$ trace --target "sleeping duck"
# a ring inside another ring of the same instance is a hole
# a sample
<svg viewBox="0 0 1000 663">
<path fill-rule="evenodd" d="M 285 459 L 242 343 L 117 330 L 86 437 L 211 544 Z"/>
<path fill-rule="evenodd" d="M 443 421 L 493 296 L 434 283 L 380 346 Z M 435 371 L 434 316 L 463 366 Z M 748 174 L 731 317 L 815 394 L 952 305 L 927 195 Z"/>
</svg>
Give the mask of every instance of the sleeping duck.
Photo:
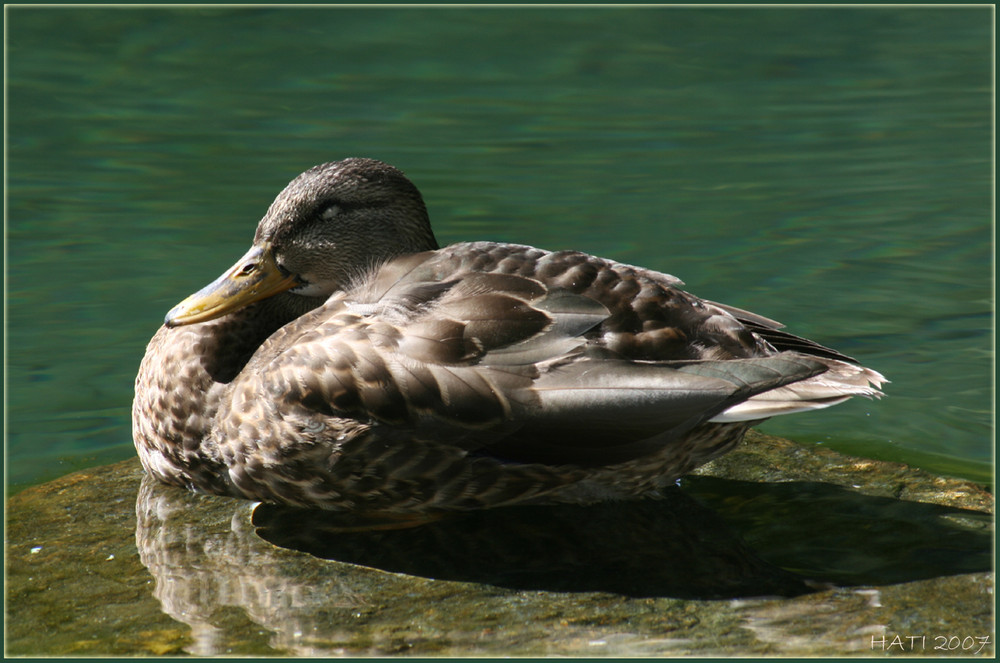
<svg viewBox="0 0 1000 663">
<path fill-rule="evenodd" d="M 251 249 L 220 277 L 173 308 L 149 344 L 135 383 L 132 436 L 144 469 L 160 481 L 198 491 L 291 505 L 361 513 L 412 514 L 488 508 L 521 503 L 582 503 L 650 495 L 738 444 L 749 427 L 773 416 L 829 407 L 853 396 L 878 397 L 884 377 L 838 352 L 781 330 L 773 319 L 690 295 L 673 276 L 573 251 L 552 252 L 522 245 L 478 241 L 438 248 L 420 191 L 398 169 L 377 160 L 354 158 L 316 166 L 299 175 L 278 195 L 258 225 Z"/>
</svg>

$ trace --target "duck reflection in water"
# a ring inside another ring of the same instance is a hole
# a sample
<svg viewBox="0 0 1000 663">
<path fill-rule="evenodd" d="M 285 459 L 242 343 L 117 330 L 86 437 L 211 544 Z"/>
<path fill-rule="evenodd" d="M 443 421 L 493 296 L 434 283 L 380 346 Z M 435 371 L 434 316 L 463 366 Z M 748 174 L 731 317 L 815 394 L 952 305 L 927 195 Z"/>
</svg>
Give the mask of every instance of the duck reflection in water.
<svg viewBox="0 0 1000 663">
<path fill-rule="evenodd" d="M 240 607 L 251 622 L 271 631 L 269 648 L 314 655 L 345 652 L 336 649 L 310 649 L 303 641 L 362 642 L 349 653 L 378 655 L 393 651 L 386 625 L 436 618 L 413 614 L 414 607 L 448 602 L 441 614 L 457 614 L 463 628 L 475 628 L 482 610 L 506 610 L 513 597 L 529 603 L 518 609 L 550 614 L 553 602 L 563 605 L 579 594 L 599 604 L 602 597 L 649 598 L 723 599 L 762 596 L 793 597 L 836 585 L 872 586 L 991 569 L 990 514 L 922 503 L 868 496 L 833 485 L 811 482 L 761 484 L 706 477 L 687 479 L 684 489 L 700 497 L 696 501 L 679 490 L 668 490 L 662 499 L 591 505 L 521 506 L 449 515 L 423 525 L 393 529 L 361 515 L 282 507 L 196 494 L 170 487 L 144 476 L 138 493 L 136 542 L 141 560 L 157 582 L 153 592 L 167 614 L 191 627 L 195 641 L 189 653 L 209 655 L 227 652 L 225 642 L 245 640 L 249 626 L 228 608 Z M 801 576 L 767 561 L 699 500 L 724 508 L 735 501 L 739 504 L 738 522 L 753 523 L 752 536 L 769 561 L 783 557 L 782 567 L 807 570 Z M 841 601 L 842 593 L 820 592 Z M 813 508 L 801 508 L 800 497 Z"/>
</svg>

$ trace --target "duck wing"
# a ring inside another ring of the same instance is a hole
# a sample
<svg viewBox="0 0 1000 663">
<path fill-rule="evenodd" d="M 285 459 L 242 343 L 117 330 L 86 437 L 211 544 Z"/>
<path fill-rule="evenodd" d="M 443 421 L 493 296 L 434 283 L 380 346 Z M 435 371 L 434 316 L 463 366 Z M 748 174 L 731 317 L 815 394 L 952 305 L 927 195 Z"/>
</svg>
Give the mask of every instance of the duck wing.
<svg viewBox="0 0 1000 663">
<path fill-rule="evenodd" d="M 524 462 L 584 464 L 618 461 L 646 453 L 759 394 L 821 374 L 830 367 L 821 359 L 794 352 L 735 359 L 691 359 L 689 354 L 653 360 L 626 357 L 605 342 L 606 334 L 617 334 L 615 323 L 629 298 L 597 298 L 533 276 L 489 270 L 481 261 L 473 272 L 437 251 L 394 260 L 358 287 L 332 298 L 326 305 L 286 326 L 267 342 L 248 367 L 281 407 L 309 416 L 348 418 L 362 422 L 383 438 L 433 440 L 472 452 Z M 671 298 L 678 324 L 691 326 L 694 313 L 683 299 Z M 707 306 L 699 316 L 718 319 L 719 311 Z M 615 269 L 615 264 L 600 260 L 598 268 Z M 674 282 L 665 276 L 661 288 L 672 288 Z"/>
<path fill-rule="evenodd" d="M 723 310 L 728 313 L 746 328 L 765 340 L 778 350 L 789 350 L 856 364 L 857 360 L 811 340 L 783 331 L 784 324 L 755 313 L 731 306 L 703 300 L 708 304 Z"/>
</svg>

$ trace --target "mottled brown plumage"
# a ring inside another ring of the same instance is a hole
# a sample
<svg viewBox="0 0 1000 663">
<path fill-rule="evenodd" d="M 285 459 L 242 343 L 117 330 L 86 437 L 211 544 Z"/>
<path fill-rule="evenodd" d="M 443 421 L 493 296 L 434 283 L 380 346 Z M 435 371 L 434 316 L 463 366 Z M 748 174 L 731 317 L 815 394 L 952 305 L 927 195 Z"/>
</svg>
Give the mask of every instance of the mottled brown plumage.
<svg viewBox="0 0 1000 663">
<path fill-rule="evenodd" d="M 692 296 L 671 276 L 572 251 L 550 252 L 524 246 L 479 241 L 438 249 L 419 192 L 397 169 L 374 160 L 352 159 L 315 167 L 299 176 L 278 196 L 258 226 L 253 247 L 229 272 L 173 309 L 149 345 L 137 378 L 133 415 L 134 440 L 145 469 L 160 480 L 192 489 L 293 505 L 378 512 L 485 508 L 522 502 L 584 502 L 649 494 L 737 444 L 749 426 L 768 416 L 825 407 L 855 395 L 878 396 L 883 377 L 835 351 L 787 333 L 770 319 Z"/>
</svg>

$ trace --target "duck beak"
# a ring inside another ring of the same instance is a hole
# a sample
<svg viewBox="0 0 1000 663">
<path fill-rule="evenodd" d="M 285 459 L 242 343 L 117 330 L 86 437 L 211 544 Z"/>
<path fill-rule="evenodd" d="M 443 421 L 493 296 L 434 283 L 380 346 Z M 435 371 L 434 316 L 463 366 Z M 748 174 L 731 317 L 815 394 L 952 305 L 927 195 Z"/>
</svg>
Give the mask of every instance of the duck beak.
<svg viewBox="0 0 1000 663">
<path fill-rule="evenodd" d="M 202 322 L 217 318 L 260 300 L 287 290 L 300 284 L 295 275 L 285 272 L 276 264 L 270 244 L 254 246 L 232 267 L 217 279 L 183 301 L 168 312 L 164 322 L 165 326 L 172 327 Z"/>
</svg>

